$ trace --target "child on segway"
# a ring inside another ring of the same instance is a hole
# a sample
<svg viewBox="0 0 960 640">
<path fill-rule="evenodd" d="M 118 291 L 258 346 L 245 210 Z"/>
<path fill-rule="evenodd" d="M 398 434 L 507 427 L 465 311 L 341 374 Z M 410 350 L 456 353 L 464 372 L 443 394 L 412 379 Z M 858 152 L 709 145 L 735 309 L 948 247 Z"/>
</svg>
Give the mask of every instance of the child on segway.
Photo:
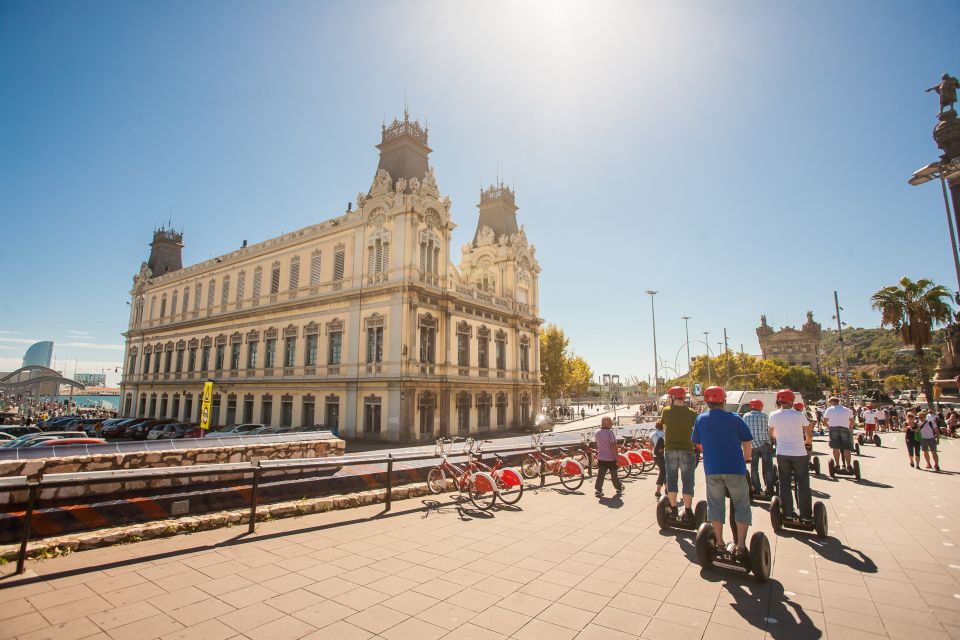
<svg viewBox="0 0 960 640">
<path fill-rule="evenodd" d="M 812 519 L 813 514 L 812 497 L 810 488 L 809 461 L 806 445 L 812 443 L 812 428 L 810 422 L 802 412 L 793 408 L 795 393 L 788 389 L 777 391 L 776 402 L 778 409 L 770 414 L 769 419 L 770 429 L 777 441 L 777 460 L 780 478 L 779 502 L 782 506 L 784 520 L 792 521 L 799 520 L 807 521 Z M 794 511 L 793 482 L 796 482 L 799 516 Z"/>
</svg>

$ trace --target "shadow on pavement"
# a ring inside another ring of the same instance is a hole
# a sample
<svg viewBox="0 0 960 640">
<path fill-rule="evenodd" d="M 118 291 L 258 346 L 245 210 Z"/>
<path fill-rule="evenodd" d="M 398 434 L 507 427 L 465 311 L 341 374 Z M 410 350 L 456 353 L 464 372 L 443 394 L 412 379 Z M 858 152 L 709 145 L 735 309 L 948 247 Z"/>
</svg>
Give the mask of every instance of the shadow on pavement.
<svg viewBox="0 0 960 640">
<path fill-rule="evenodd" d="M 613 496 L 615 497 L 602 497 L 598 499 L 599 503 L 609 508 L 618 509 L 624 505 L 623 500 L 619 497 Z"/>
<path fill-rule="evenodd" d="M 789 532 L 785 530 L 781 534 L 801 541 L 826 560 L 842 565 L 863 573 L 878 573 L 878 567 L 869 556 L 862 552 L 847 546 L 836 538 L 829 536 L 823 539 L 816 538 L 796 532 Z"/>
<path fill-rule="evenodd" d="M 729 606 L 752 626 L 765 632 L 767 636 L 776 640 L 816 640 L 824 636 L 823 631 L 817 628 L 814 622 L 806 613 L 801 605 L 790 600 L 785 594 L 782 584 L 774 579 L 764 584 L 756 583 L 752 578 L 715 570 L 701 570 L 701 576 L 712 582 L 723 581 L 723 586 L 733 597 L 735 602 Z"/>
<path fill-rule="evenodd" d="M 892 485 L 890 485 L 873 481 L 863 478 L 856 483 L 864 486 L 876 488 L 892 488 Z"/>
</svg>

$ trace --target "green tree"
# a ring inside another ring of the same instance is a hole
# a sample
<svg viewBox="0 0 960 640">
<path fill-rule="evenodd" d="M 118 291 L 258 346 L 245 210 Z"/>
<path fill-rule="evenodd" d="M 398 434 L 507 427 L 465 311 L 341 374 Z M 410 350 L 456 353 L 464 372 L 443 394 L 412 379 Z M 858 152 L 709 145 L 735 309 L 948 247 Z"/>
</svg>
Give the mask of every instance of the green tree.
<svg viewBox="0 0 960 640">
<path fill-rule="evenodd" d="M 935 326 L 948 323 L 952 318 L 952 311 L 949 302 L 952 296 L 947 288 L 936 284 L 930 279 L 922 278 L 915 282 L 904 276 L 897 285 L 886 286 L 874 293 L 871 300 L 873 308 L 881 313 L 881 325 L 891 327 L 898 332 L 903 343 L 912 347 L 915 355 L 918 375 L 926 396 L 928 408 L 933 409 L 933 390 L 929 375 L 929 367 L 924 355 L 924 348 L 932 342 L 932 334 Z"/>
<path fill-rule="evenodd" d="M 550 398 L 552 408 L 556 399 L 562 396 L 566 386 L 567 372 L 567 356 L 566 351 L 570 341 L 556 324 L 549 324 L 541 329 L 539 337 L 540 347 L 540 370 L 544 396 Z"/>
<path fill-rule="evenodd" d="M 910 376 L 901 374 L 888 375 L 884 380 L 884 389 L 888 392 L 901 391 L 909 389 L 913 386 L 913 381 Z"/>
<path fill-rule="evenodd" d="M 564 393 L 568 396 L 573 397 L 582 397 L 586 392 L 593 378 L 593 373 L 589 365 L 581 356 L 571 355 L 566 361 L 566 376 Z"/>
</svg>

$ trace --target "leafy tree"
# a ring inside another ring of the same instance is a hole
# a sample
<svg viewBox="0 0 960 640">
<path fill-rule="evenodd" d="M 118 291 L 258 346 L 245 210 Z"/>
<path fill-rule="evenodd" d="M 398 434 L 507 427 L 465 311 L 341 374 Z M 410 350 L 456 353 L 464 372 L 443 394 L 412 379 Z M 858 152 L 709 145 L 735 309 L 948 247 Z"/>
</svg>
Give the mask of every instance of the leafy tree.
<svg viewBox="0 0 960 640">
<path fill-rule="evenodd" d="M 587 362 L 581 356 L 573 355 L 566 360 L 566 376 L 564 393 L 568 396 L 573 397 L 581 397 L 587 390 L 593 378 L 593 373 Z"/>
<path fill-rule="evenodd" d="M 550 324 L 541 329 L 539 337 L 540 345 L 540 371 L 543 384 L 543 392 L 546 397 L 550 398 L 552 407 L 556 399 L 562 396 L 565 389 L 567 376 L 566 351 L 570 341 L 556 324 Z"/>
<path fill-rule="evenodd" d="M 926 395 L 928 408 L 933 409 L 933 391 L 929 376 L 929 367 L 924 354 L 924 348 L 932 342 L 934 326 L 950 322 L 953 314 L 949 302 L 952 296 L 947 288 L 936 284 L 931 280 L 922 278 L 915 282 L 904 276 L 898 284 L 882 288 L 872 295 L 872 307 L 881 313 L 881 325 L 891 327 L 898 332 L 903 343 L 913 347 L 920 381 Z"/>
<path fill-rule="evenodd" d="M 895 374 L 887 376 L 884 380 L 884 388 L 887 392 L 900 391 L 910 389 L 914 384 L 913 379 L 909 375 Z"/>
</svg>

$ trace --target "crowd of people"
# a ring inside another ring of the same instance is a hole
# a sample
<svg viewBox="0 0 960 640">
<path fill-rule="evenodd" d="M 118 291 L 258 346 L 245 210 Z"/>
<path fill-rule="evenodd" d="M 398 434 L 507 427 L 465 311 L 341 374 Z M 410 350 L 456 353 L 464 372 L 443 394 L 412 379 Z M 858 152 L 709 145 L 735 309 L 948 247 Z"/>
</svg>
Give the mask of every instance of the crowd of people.
<svg viewBox="0 0 960 640">
<path fill-rule="evenodd" d="M 117 411 L 94 407 L 78 407 L 76 403 L 68 401 L 67 403 L 51 400 L 23 399 L 6 399 L 0 406 L 0 413 L 8 414 L 1 422 L 5 425 L 17 425 L 28 426 L 43 422 L 51 418 L 63 416 L 80 415 L 90 418 L 111 418 L 117 415 Z"/>
</svg>

